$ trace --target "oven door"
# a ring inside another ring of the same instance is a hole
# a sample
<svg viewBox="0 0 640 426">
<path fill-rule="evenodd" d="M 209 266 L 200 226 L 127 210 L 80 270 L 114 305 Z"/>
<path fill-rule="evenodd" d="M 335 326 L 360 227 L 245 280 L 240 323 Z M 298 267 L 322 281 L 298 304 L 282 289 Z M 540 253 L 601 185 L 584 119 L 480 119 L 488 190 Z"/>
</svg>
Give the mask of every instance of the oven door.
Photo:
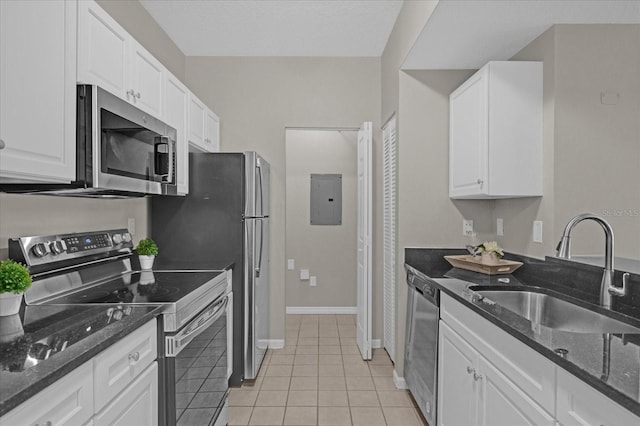
<svg viewBox="0 0 640 426">
<path fill-rule="evenodd" d="M 93 173 L 94 186 L 114 190 L 138 192 L 150 194 L 169 194 L 176 185 L 176 130 L 119 98 L 96 86 L 89 86 L 94 93 L 94 104 L 92 108 L 92 131 Z"/>
<path fill-rule="evenodd" d="M 167 426 L 180 425 L 213 425 L 225 408 L 228 391 L 228 363 L 227 314 L 229 307 L 229 299 L 227 295 L 219 298 L 176 333 L 166 335 L 164 340 L 165 346 L 165 400 L 166 414 L 160 413 L 166 420 Z"/>
</svg>

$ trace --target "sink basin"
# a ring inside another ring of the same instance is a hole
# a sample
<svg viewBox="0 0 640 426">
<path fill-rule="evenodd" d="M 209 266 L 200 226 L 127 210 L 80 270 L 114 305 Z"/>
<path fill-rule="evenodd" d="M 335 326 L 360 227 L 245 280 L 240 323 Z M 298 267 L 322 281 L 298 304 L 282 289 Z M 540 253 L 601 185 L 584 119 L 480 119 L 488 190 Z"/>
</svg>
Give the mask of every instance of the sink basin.
<svg viewBox="0 0 640 426">
<path fill-rule="evenodd" d="M 640 328 L 635 327 L 607 316 L 545 293 L 535 291 L 511 289 L 507 290 L 500 288 L 487 288 L 477 289 L 469 288 L 484 298 L 525 318 L 535 324 L 554 329 L 577 333 L 614 333 L 618 334 L 631 333 L 640 333 Z"/>
</svg>

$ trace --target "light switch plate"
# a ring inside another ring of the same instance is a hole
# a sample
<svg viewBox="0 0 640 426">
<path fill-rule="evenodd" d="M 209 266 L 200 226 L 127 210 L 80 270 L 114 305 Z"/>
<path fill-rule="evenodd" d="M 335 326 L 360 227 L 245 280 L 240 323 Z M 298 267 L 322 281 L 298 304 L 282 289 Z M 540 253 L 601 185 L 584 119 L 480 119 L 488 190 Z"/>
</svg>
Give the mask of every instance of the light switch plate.
<svg viewBox="0 0 640 426">
<path fill-rule="evenodd" d="M 543 222 L 541 221 L 534 221 L 533 224 L 533 242 L 539 243 L 543 243 L 542 242 Z"/>
<path fill-rule="evenodd" d="M 497 236 L 504 236 L 504 223 L 502 218 L 497 218 L 496 223 L 496 230 Z"/>
<path fill-rule="evenodd" d="M 301 269 L 300 272 L 300 279 L 303 280 L 308 280 L 309 278 L 309 270 L 307 269 Z"/>
<path fill-rule="evenodd" d="M 288 270 L 294 270 L 295 268 L 295 260 L 293 259 L 288 259 Z"/>
<path fill-rule="evenodd" d="M 316 276 L 312 276 L 310 277 L 310 281 L 309 285 L 311 286 L 315 286 L 317 285 L 317 281 Z"/>
<path fill-rule="evenodd" d="M 127 225 L 128 230 L 131 235 L 135 235 L 136 232 L 135 227 L 135 218 L 128 218 L 128 227 Z"/>
</svg>

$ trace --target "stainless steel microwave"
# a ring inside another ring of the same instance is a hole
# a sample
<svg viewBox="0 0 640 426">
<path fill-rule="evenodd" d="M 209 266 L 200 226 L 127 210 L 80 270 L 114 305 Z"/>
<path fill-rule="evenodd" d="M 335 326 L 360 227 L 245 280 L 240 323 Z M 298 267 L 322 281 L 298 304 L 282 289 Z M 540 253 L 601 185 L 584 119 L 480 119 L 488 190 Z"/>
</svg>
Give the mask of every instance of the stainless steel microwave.
<svg viewBox="0 0 640 426">
<path fill-rule="evenodd" d="M 0 185 L 0 190 L 5 192 L 38 193 L 54 195 L 89 197 L 118 197 L 141 196 L 149 194 L 166 195 L 177 195 L 176 169 L 177 165 L 176 130 L 154 117 L 112 94 L 95 85 L 77 85 L 76 167 L 76 180 L 67 184 L 41 184 L 17 183 Z"/>
</svg>

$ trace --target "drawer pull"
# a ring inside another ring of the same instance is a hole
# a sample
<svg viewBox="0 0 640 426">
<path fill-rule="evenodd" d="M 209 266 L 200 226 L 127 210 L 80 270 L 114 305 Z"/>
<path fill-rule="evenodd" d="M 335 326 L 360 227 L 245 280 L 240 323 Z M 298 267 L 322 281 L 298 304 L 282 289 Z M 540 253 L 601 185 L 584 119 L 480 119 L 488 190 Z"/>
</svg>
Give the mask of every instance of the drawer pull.
<svg viewBox="0 0 640 426">
<path fill-rule="evenodd" d="M 483 378 L 483 376 L 474 371 L 473 376 L 474 380 L 477 381 L 482 380 Z"/>
<path fill-rule="evenodd" d="M 135 362 L 139 361 L 140 355 L 140 353 L 136 351 L 136 352 L 129 354 L 128 359 L 134 362 Z"/>
<path fill-rule="evenodd" d="M 476 370 L 470 366 L 467 366 L 466 369 L 468 374 L 474 374 Z"/>
</svg>

